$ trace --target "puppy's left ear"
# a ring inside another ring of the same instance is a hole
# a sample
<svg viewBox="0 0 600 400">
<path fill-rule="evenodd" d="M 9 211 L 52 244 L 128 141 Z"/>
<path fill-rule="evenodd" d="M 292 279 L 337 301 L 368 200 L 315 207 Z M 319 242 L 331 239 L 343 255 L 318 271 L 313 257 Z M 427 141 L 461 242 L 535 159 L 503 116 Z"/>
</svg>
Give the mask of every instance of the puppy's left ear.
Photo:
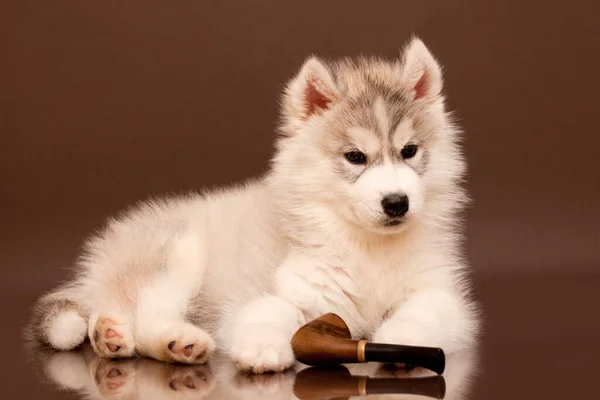
<svg viewBox="0 0 600 400">
<path fill-rule="evenodd" d="M 443 82 L 441 67 L 422 41 L 415 36 L 404 49 L 402 65 L 402 81 L 409 89 L 415 99 L 422 99 L 426 101 L 434 100 L 442 92 Z"/>
<path fill-rule="evenodd" d="M 328 67 L 314 56 L 305 61 L 305 62 L 296 76 L 288 84 L 285 91 L 283 109 L 284 116 L 288 119 L 288 123 L 295 125 L 301 124 L 315 115 L 319 115 L 328 110 L 340 97 L 340 93 L 333 77 Z"/>
</svg>

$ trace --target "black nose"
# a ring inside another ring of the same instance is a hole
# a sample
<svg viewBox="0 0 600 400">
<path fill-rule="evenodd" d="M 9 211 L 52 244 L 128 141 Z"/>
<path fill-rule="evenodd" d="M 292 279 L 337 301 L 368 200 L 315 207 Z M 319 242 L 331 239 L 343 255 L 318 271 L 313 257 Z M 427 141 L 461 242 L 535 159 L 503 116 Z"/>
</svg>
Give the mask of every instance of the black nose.
<svg viewBox="0 0 600 400">
<path fill-rule="evenodd" d="M 408 211 L 409 207 L 409 198 L 405 195 L 401 195 L 393 194 L 395 195 L 390 195 L 383 198 L 382 203 L 383 208 L 386 214 L 391 217 L 400 217 L 404 215 Z"/>
</svg>

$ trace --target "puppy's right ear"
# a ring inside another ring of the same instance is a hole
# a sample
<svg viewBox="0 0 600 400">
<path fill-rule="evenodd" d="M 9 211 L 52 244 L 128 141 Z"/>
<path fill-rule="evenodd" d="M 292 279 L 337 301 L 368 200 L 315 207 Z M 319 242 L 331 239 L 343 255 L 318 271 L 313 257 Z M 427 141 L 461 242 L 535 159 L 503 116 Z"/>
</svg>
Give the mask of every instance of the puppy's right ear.
<svg viewBox="0 0 600 400">
<path fill-rule="evenodd" d="M 297 128 L 303 124 L 310 118 L 314 116 L 319 115 L 330 108 L 339 98 L 340 94 L 333 77 L 327 66 L 315 57 L 311 57 L 304 63 L 296 77 L 289 82 L 284 93 L 283 106 L 283 115 L 289 125 Z"/>
</svg>

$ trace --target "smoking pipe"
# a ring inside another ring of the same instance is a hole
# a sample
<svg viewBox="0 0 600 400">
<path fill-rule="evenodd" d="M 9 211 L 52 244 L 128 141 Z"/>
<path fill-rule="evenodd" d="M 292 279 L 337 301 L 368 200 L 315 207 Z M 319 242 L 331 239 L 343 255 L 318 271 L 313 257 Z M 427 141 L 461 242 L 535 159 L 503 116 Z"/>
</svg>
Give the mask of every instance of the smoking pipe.
<svg viewBox="0 0 600 400">
<path fill-rule="evenodd" d="M 441 348 L 373 343 L 363 340 L 352 340 L 349 328 L 342 318 L 335 314 L 328 313 L 306 324 L 297 330 L 292 339 L 291 343 L 296 359 L 301 363 L 312 366 L 326 366 L 349 363 L 381 362 L 386 363 L 396 363 L 425 368 L 442 375 L 445 368 L 445 355 Z"/>
<path fill-rule="evenodd" d="M 312 367 L 300 371 L 296 376 L 293 390 L 296 397 L 302 400 L 315 400 L 336 399 L 379 394 L 401 394 L 425 396 L 436 399 L 444 399 L 446 388 L 443 376 L 436 376 L 416 378 L 384 378 L 359 375 L 352 375 L 348 369 L 340 365 L 329 367 Z"/>
</svg>

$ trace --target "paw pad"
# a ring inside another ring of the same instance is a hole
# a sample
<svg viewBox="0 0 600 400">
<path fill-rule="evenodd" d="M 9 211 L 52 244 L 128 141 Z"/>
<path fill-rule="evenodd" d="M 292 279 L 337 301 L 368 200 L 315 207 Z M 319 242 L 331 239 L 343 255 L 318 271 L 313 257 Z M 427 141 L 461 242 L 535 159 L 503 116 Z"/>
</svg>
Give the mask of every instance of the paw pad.
<svg viewBox="0 0 600 400">
<path fill-rule="evenodd" d="M 119 324 L 116 319 L 100 316 L 97 321 L 93 331 L 93 346 L 97 354 L 102 357 L 111 358 L 130 357 L 133 353 L 133 342 L 130 331 L 128 326 L 124 324 Z"/>
<path fill-rule="evenodd" d="M 167 334 L 173 338 L 165 342 L 168 350 L 166 355 L 169 361 L 188 364 L 202 364 L 207 361 L 214 348 L 214 342 L 206 332 L 190 324 L 181 324 L 173 327 Z"/>
</svg>

